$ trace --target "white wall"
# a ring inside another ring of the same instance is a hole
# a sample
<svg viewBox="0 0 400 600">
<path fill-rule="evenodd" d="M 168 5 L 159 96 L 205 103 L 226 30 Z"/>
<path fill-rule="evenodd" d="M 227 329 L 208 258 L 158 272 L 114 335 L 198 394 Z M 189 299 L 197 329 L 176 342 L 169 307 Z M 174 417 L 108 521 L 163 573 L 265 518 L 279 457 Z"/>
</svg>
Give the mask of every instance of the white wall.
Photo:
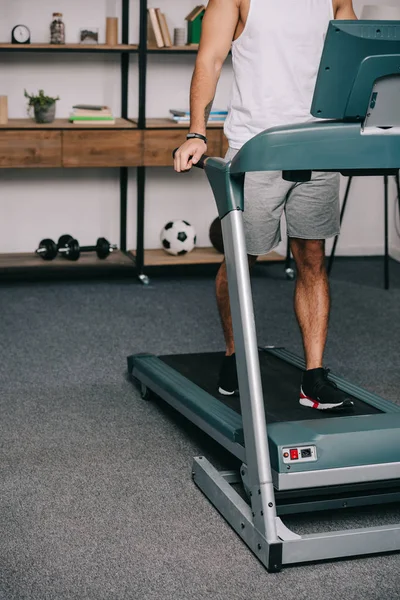
<svg viewBox="0 0 400 600">
<path fill-rule="evenodd" d="M 117 170 L 84 169 L 0 170 L 0 204 L 3 217 L 0 222 L 0 252 L 31 251 L 42 237 L 57 238 L 61 233 L 70 232 L 85 244 L 93 242 L 100 234 L 114 242 L 119 240 L 119 199 Z M 57 108 L 59 117 L 67 117 L 73 104 L 79 102 L 110 104 L 116 115 L 120 114 L 120 85 L 118 59 L 112 56 L 36 54 L 17 55 L 2 53 L 0 57 L 0 93 L 9 96 L 9 116 L 13 118 L 27 116 L 23 89 L 33 91 L 42 88 L 49 94 L 61 95 Z M 146 221 L 145 244 L 147 248 L 159 247 L 159 232 L 166 221 L 172 218 L 185 218 L 197 228 L 199 245 L 209 245 L 208 228 L 216 213 L 210 189 L 202 173 L 197 171 L 181 177 L 169 169 L 147 169 Z M 21 22 L 30 26 L 33 42 L 47 42 L 52 12 L 56 10 L 64 13 L 68 42 L 77 42 L 80 26 L 100 27 L 100 41 L 104 40 L 105 17 L 116 9 L 120 15 L 120 0 L 57 0 L 40 0 L 33 2 L 26 0 L 3 1 L 0 25 L 0 41 L 9 41 L 12 26 Z M 380 179 L 356 179 L 350 200 L 339 247 L 340 254 L 380 254 L 383 250 L 383 187 Z M 194 55 L 149 56 L 147 113 L 149 117 L 166 117 L 170 107 L 187 107 L 190 80 L 194 62 Z M 166 14 L 171 29 L 185 24 L 184 18 L 194 5 L 193 0 L 154 0 L 150 5 L 160 7 Z M 136 174 L 133 168 L 130 174 L 128 246 L 134 249 L 136 242 Z M 229 95 L 231 74 L 229 58 L 222 75 L 214 107 L 226 107 Z M 137 57 L 132 55 L 129 112 L 131 117 L 137 117 L 137 92 L 138 80 Z M 138 1 L 131 0 L 130 43 L 138 42 Z M 400 259 L 400 241 L 393 224 L 391 234 L 391 251 Z M 355 0 L 355 6 L 358 11 L 364 2 Z M 390 214 L 394 215 L 394 192 Z"/>
</svg>

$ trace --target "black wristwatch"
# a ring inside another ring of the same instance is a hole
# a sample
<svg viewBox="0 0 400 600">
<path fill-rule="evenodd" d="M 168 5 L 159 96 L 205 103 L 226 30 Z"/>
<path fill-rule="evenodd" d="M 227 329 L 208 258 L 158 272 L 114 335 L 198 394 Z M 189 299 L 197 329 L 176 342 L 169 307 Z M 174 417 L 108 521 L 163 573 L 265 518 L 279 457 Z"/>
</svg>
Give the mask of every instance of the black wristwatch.
<svg viewBox="0 0 400 600">
<path fill-rule="evenodd" d="M 188 140 L 196 138 L 203 140 L 207 145 L 207 140 L 206 136 L 203 135 L 198 133 L 190 133 L 186 135 L 187 140 Z"/>
</svg>

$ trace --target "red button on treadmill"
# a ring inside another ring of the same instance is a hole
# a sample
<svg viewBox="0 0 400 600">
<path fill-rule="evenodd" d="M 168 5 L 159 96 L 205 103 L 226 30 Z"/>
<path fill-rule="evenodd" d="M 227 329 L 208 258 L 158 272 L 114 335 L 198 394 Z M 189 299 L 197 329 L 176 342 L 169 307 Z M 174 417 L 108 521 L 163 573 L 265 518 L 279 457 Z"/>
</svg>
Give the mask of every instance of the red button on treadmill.
<svg viewBox="0 0 400 600">
<path fill-rule="evenodd" d="M 299 457 L 298 450 L 296 449 L 290 449 L 290 459 L 293 460 L 297 460 Z"/>
</svg>

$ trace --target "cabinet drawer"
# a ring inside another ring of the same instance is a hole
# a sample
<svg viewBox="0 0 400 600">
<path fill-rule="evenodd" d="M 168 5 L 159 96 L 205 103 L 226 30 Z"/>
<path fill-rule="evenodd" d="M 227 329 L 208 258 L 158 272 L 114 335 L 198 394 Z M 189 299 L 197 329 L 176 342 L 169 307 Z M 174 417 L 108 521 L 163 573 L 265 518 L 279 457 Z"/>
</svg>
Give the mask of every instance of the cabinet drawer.
<svg viewBox="0 0 400 600">
<path fill-rule="evenodd" d="M 127 130 L 97 131 L 82 130 L 80 131 L 63 131 L 63 167 L 117 167 L 142 166 L 142 132 L 135 130 Z"/>
<path fill-rule="evenodd" d="M 144 166 L 169 166 L 173 165 L 172 151 L 179 146 L 185 141 L 187 131 L 182 129 L 174 130 L 163 129 L 161 130 L 146 130 L 144 133 Z M 208 142 L 208 154 L 211 156 L 221 156 L 221 130 L 210 130 L 207 132 Z"/>
<path fill-rule="evenodd" d="M 0 168 L 38 168 L 61 167 L 62 163 L 61 156 L 61 133 L 58 131 L 34 131 L 30 130 L 20 131 L 14 131 L 6 130 L 0 132 Z"/>
</svg>

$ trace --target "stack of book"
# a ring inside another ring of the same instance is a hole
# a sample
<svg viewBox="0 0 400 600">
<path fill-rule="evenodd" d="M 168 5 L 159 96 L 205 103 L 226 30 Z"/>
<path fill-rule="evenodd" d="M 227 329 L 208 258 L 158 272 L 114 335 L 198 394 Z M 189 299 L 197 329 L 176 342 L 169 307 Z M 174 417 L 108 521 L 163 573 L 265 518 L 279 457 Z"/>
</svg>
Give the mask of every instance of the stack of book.
<svg viewBox="0 0 400 600">
<path fill-rule="evenodd" d="M 77 124 L 94 125 L 110 125 L 115 124 L 115 119 L 111 111 L 108 107 L 99 105 L 77 105 L 73 107 L 73 111 L 70 116 L 70 122 Z"/>
<path fill-rule="evenodd" d="M 165 16 L 159 8 L 148 8 L 148 43 L 149 47 L 156 47 L 160 48 L 165 47 L 172 47 L 172 40 Z"/>
<path fill-rule="evenodd" d="M 223 125 L 226 119 L 228 113 L 227 110 L 218 110 L 216 109 L 211 111 L 208 121 L 209 124 Z M 172 116 L 172 120 L 177 123 L 190 123 L 190 111 L 186 110 L 169 109 Z"/>
</svg>

